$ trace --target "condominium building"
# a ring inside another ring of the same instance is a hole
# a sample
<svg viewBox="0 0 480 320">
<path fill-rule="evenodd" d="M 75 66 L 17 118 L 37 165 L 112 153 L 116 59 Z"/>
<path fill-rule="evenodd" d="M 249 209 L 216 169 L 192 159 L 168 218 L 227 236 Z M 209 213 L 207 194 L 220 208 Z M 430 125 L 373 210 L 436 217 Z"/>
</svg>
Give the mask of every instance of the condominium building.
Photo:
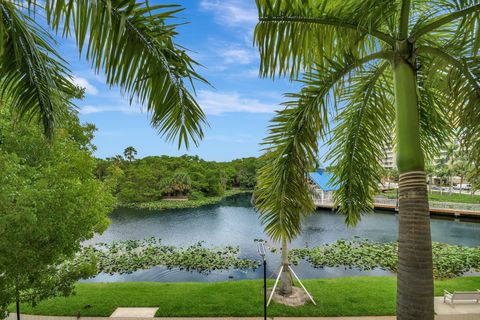
<svg viewBox="0 0 480 320">
<path fill-rule="evenodd" d="M 383 148 L 384 157 L 381 160 L 380 158 L 380 163 L 384 169 L 392 169 L 396 168 L 396 159 L 395 154 L 390 144 L 387 147 Z"/>
</svg>

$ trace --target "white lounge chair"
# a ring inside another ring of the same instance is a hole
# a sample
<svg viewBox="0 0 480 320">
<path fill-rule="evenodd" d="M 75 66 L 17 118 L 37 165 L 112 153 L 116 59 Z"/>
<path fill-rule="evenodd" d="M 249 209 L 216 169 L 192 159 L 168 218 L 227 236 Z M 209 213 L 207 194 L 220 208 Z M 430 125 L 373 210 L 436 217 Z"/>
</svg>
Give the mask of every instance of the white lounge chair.
<svg viewBox="0 0 480 320">
<path fill-rule="evenodd" d="M 444 290 L 444 303 L 448 302 L 453 305 L 456 301 L 475 301 L 477 304 L 480 300 L 480 290 L 477 289 L 476 291 L 455 291 L 451 293 L 446 290 Z"/>
</svg>

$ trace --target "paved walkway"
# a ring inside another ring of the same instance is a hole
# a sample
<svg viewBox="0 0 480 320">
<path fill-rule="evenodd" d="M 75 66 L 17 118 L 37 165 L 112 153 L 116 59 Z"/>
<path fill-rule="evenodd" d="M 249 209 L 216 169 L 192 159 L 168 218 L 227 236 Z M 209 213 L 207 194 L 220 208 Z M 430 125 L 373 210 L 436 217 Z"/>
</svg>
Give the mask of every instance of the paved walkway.
<svg viewBox="0 0 480 320">
<path fill-rule="evenodd" d="M 480 319 L 480 304 L 473 301 L 457 302 L 453 305 L 443 302 L 443 297 L 435 297 L 434 300 L 435 311 L 437 315 L 437 320 L 476 320 Z"/>
</svg>

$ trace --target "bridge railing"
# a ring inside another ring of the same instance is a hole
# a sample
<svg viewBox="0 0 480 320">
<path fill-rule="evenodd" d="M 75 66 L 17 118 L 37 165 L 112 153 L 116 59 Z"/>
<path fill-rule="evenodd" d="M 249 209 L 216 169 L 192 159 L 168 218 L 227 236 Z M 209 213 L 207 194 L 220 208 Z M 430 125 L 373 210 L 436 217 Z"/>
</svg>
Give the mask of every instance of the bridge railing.
<svg viewBox="0 0 480 320">
<path fill-rule="evenodd" d="M 463 211 L 473 211 L 480 212 L 480 204 L 459 203 L 451 202 L 447 202 L 429 201 L 429 205 L 431 209 L 447 209 Z M 398 207 L 397 199 L 393 198 L 381 197 L 375 197 L 374 202 L 376 206 L 391 206 Z M 324 197 L 323 199 L 319 196 L 314 196 L 313 200 L 316 206 L 333 207 L 334 205 L 332 197 Z"/>
<path fill-rule="evenodd" d="M 449 202 L 442 202 L 430 201 L 430 208 L 435 209 L 448 209 L 466 211 L 475 211 L 480 212 L 480 204 L 461 203 Z"/>
</svg>

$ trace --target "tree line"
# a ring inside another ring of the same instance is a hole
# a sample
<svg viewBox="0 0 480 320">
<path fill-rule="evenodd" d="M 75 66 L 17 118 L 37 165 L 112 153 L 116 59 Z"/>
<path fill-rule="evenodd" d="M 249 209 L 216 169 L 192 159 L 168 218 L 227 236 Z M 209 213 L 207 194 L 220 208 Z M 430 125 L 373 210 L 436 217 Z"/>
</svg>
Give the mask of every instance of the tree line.
<svg viewBox="0 0 480 320">
<path fill-rule="evenodd" d="M 114 178 L 117 182 L 114 192 L 119 202 L 124 204 L 132 203 L 158 201 L 167 198 L 180 198 L 196 200 L 206 197 L 221 196 L 227 190 L 236 188 L 245 189 L 254 189 L 256 182 L 256 172 L 261 164 L 260 160 L 253 157 L 238 159 L 228 162 L 222 162 L 206 161 L 197 156 L 184 155 L 179 157 L 163 156 L 150 156 L 135 160 L 136 149 L 130 146 L 125 149 L 124 154 L 110 158 L 97 160 L 96 175 L 101 181 Z"/>
</svg>

